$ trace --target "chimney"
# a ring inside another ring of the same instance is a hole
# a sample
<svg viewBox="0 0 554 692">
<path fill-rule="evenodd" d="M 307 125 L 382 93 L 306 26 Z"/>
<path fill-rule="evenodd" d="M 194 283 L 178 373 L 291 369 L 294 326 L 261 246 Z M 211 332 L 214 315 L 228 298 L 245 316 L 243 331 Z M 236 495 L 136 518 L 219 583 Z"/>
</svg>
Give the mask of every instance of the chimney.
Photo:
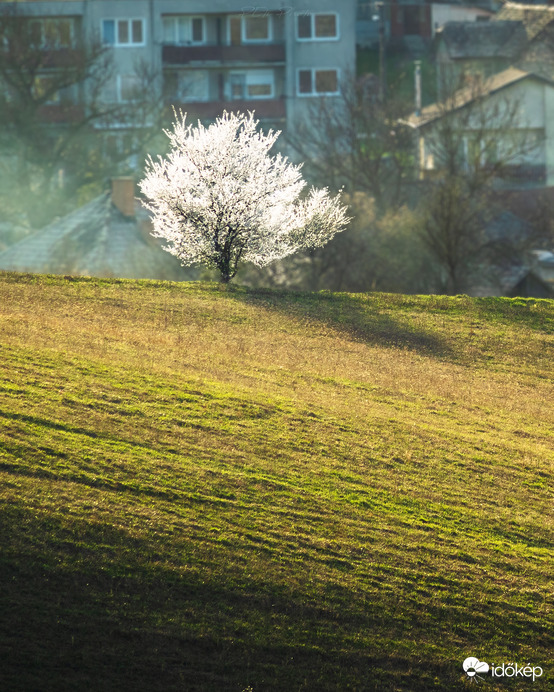
<svg viewBox="0 0 554 692">
<path fill-rule="evenodd" d="M 111 180 L 112 190 L 112 202 L 121 213 L 128 217 L 135 217 L 134 180 L 132 177 L 118 177 Z"/>
</svg>

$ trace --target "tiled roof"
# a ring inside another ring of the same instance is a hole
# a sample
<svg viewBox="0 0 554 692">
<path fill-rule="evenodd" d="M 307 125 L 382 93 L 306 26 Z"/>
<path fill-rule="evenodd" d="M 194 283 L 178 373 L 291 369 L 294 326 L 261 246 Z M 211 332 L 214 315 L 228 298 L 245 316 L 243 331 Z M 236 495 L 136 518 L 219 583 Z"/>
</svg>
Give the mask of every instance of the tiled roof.
<svg viewBox="0 0 554 692">
<path fill-rule="evenodd" d="M 127 218 L 112 204 L 110 194 L 105 193 L 61 219 L 57 220 L 30 236 L 0 252 L 0 270 L 126 278 L 148 278 L 164 280 L 183 280 L 191 277 L 175 257 L 163 250 L 159 240 L 151 238 L 140 227 L 149 221 L 146 213 L 139 208 L 136 218 Z"/>
<path fill-rule="evenodd" d="M 478 98 L 489 95 L 526 78 L 540 79 L 549 82 L 546 78 L 514 67 L 511 67 L 483 81 L 479 87 L 471 86 L 459 90 L 445 103 L 434 103 L 422 109 L 420 115 L 412 114 L 407 120 L 407 124 L 415 128 L 424 126 L 442 117 L 446 114 L 459 109 L 467 105 Z"/>
<path fill-rule="evenodd" d="M 493 24 L 500 21 L 518 21 L 522 23 L 525 29 L 528 40 L 534 39 L 550 22 L 554 21 L 554 7 L 547 5 L 534 5 L 506 2 L 493 19 Z"/>
<path fill-rule="evenodd" d="M 529 281 L 541 287 L 540 295 L 551 297 L 554 293 L 554 254 L 545 250 L 536 250 L 529 252 L 528 246 L 535 232 L 532 224 L 509 211 L 503 210 L 486 224 L 486 236 L 496 249 L 492 261 L 482 266 L 478 276 L 471 287 L 471 294 L 482 296 L 505 295 L 514 295 L 522 281 Z"/>
<path fill-rule="evenodd" d="M 446 23 L 440 32 L 440 38 L 443 42 L 451 59 L 469 59 L 506 58 L 510 60 L 515 60 L 527 43 L 527 36 L 523 23 L 519 21 L 502 21 L 486 22 L 464 21 L 452 21 Z"/>
</svg>

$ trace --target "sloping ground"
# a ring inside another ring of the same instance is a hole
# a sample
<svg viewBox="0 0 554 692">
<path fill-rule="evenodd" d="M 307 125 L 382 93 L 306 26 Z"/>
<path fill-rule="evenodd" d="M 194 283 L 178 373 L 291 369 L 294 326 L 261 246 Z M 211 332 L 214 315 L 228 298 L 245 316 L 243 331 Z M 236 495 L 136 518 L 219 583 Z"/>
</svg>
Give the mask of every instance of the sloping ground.
<svg viewBox="0 0 554 692">
<path fill-rule="evenodd" d="M 1 499 L 0 614 L 0 690 L 157 690 L 272 691 L 285 690 L 459 690 L 470 684 L 461 663 L 469 655 L 496 665 L 512 662 L 543 667 L 542 677 L 513 681 L 486 676 L 486 689 L 553 689 L 552 536 L 554 433 L 554 301 L 271 292 L 213 285 L 96 280 L 0 274 L 0 495 Z"/>
</svg>

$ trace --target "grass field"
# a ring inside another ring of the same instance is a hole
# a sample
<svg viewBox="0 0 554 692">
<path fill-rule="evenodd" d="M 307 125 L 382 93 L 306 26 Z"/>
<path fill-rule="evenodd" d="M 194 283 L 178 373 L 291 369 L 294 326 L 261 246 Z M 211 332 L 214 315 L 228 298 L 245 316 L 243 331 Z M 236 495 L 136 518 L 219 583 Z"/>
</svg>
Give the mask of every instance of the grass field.
<svg viewBox="0 0 554 692">
<path fill-rule="evenodd" d="M 373 294 L 289 293 L 196 283 L 178 284 L 0 274 L 0 542 L 0 689 L 8 691 L 226 691 L 471 690 L 461 662 L 470 655 L 496 665 L 512 662 L 544 668 L 537 680 L 485 678 L 481 690 L 553 690 L 553 630 L 554 301 Z"/>
</svg>

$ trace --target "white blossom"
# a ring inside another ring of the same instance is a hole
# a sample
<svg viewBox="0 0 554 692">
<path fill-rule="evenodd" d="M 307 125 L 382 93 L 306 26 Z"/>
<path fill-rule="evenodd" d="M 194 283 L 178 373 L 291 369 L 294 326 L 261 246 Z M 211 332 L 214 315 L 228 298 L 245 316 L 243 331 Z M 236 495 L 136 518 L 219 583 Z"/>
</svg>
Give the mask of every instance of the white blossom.
<svg viewBox="0 0 554 692">
<path fill-rule="evenodd" d="M 219 270 L 223 281 L 227 282 L 234 276 L 241 261 L 249 261 L 260 267 L 291 254 L 299 249 L 322 246 L 347 225 L 346 208 L 340 204 L 338 196 L 331 198 L 327 189 L 312 189 L 304 196 L 306 184 L 301 175 L 301 165 L 295 165 L 279 154 L 272 156 L 268 153 L 281 132 L 270 131 L 267 135 L 258 130 L 254 114 L 226 113 L 207 128 L 199 122 L 195 128 L 186 124 L 186 116 L 180 114 L 171 130 L 165 130 L 172 148 L 166 158 L 148 158 L 145 178 L 140 183 L 141 190 L 148 201 L 146 205 L 153 215 L 153 235 L 167 241 L 166 250 L 178 257 L 183 265 L 202 263 Z"/>
</svg>

